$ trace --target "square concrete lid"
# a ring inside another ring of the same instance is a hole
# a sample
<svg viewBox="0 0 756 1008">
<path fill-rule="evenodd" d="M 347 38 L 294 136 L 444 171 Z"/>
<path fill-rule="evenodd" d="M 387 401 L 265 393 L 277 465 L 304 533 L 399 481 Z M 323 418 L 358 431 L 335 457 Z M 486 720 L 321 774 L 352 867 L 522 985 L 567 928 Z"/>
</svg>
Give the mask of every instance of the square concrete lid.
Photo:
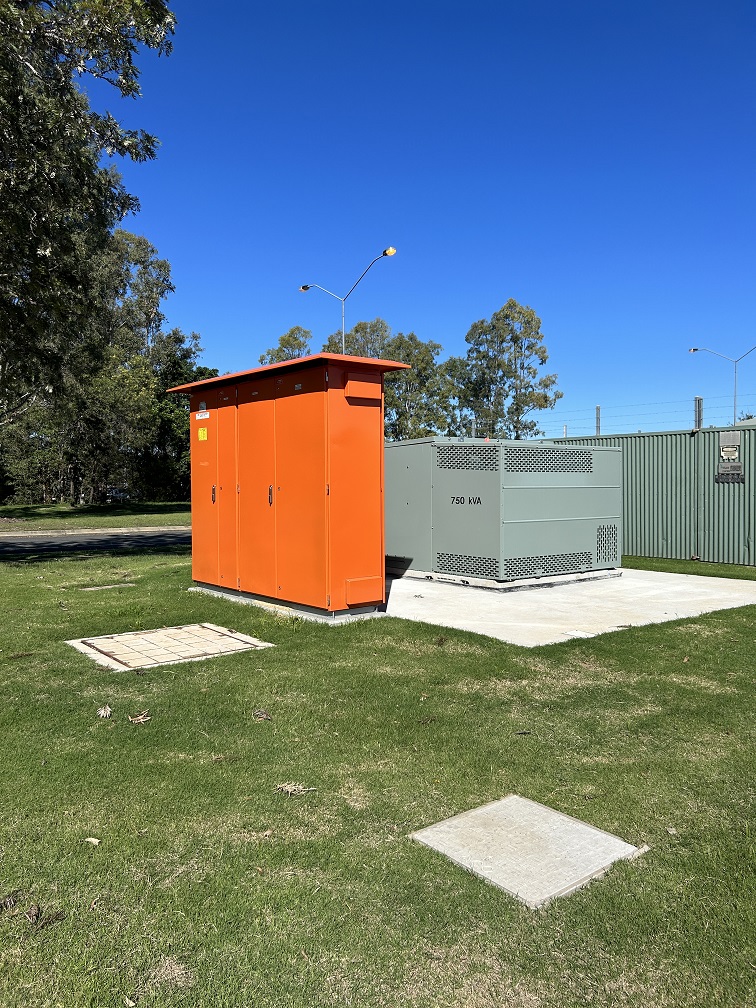
<svg viewBox="0 0 756 1008">
<path fill-rule="evenodd" d="M 617 837 L 572 817 L 515 794 L 510 794 L 505 798 L 466 812 L 416 832 L 410 837 L 443 854 L 455 863 L 503 889 L 532 908 L 538 908 L 555 897 L 567 895 L 603 874 L 616 860 L 633 858 L 645 851 L 645 847 L 637 848 Z"/>
</svg>

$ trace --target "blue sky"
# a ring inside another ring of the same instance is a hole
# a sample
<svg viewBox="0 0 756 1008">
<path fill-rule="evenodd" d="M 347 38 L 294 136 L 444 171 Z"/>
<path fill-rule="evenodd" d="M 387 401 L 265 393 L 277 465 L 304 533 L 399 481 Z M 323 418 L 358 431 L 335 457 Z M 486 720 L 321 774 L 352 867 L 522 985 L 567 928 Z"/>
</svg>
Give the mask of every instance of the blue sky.
<svg viewBox="0 0 756 1008">
<path fill-rule="evenodd" d="M 346 303 L 346 326 L 381 315 L 392 328 L 442 343 L 445 356 L 464 353 L 469 325 L 499 309 L 510 296 L 536 310 L 564 399 L 541 421 L 548 435 L 592 433 L 595 405 L 601 404 L 603 431 L 690 427 L 695 394 L 705 397 L 705 423 L 728 423 L 732 416 L 733 366 L 713 355 L 686 351 L 700 345 L 734 358 L 756 344 L 756 186 L 755 182 L 756 6 L 751 0 L 618 0 L 510 0 L 343 2 L 218 5 L 192 0 L 173 0 L 179 23 L 170 58 L 142 57 L 142 98 L 133 103 L 108 96 L 108 107 L 124 125 L 157 133 L 162 145 L 155 163 L 122 166 L 128 188 L 141 199 L 142 211 L 123 225 L 146 236 L 171 263 L 177 292 L 165 304 L 169 324 L 201 333 L 206 365 L 233 372 L 257 365 L 258 356 L 294 324 L 313 330 L 315 350 L 340 326 L 340 303 L 319 291 L 298 292 L 300 284 L 317 283 L 343 296 L 371 259 L 391 243 L 398 255 L 377 262 Z M 756 350 L 739 368 L 739 406 L 756 412 Z"/>
</svg>

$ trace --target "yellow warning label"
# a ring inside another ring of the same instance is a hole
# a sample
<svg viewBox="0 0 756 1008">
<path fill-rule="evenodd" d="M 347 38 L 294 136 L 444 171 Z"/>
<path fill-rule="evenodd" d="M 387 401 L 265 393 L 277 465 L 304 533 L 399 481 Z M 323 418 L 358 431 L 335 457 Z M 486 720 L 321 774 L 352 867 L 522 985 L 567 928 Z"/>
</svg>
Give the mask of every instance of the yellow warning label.
<svg viewBox="0 0 756 1008">
<path fill-rule="evenodd" d="M 208 437 L 208 429 L 205 427 L 199 427 L 198 430 L 198 439 L 201 441 L 207 441 Z"/>
</svg>

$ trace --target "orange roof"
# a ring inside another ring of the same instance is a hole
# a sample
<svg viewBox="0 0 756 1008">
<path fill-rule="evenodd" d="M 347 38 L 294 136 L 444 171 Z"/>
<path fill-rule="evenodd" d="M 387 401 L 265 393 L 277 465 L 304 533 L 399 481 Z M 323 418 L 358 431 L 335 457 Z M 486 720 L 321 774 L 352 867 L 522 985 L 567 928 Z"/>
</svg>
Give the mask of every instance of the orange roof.
<svg viewBox="0 0 756 1008">
<path fill-rule="evenodd" d="M 373 358 L 367 358 L 331 353 L 321 353 L 263 366 L 231 374 L 227 374 L 175 387 L 166 391 L 184 393 L 205 387 L 236 383 L 270 372 L 308 367 L 331 363 L 346 365 L 365 370 L 385 372 L 409 368 L 410 365 L 395 361 Z"/>
</svg>

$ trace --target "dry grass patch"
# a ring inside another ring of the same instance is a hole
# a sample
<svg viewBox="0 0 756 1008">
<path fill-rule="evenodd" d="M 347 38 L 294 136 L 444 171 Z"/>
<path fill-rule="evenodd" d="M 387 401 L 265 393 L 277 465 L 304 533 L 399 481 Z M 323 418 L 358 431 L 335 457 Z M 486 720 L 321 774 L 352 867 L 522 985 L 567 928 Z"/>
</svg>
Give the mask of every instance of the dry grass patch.
<svg viewBox="0 0 756 1008">
<path fill-rule="evenodd" d="M 675 628 L 673 632 L 685 637 L 694 637 L 702 639 L 709 639 L 714 637 L 721 636 L 729 632 L 727 627 L 710 624 L 698 623 L 687 623 Z"/>
<path fill-rule="evenodd" d="M 486 655 L 486 648 L 481 645 L 458 639 L 441 634 L 431 641 L 420 640 L 409 637 L 403 638 L 384 637 L 372 639 L 369 646 L 377 651 L 383 649 L 390 648 L 420 657 L 425 656 L 437 656 L 441 654 L 468 655 Z"/>
<path fill-rule="evenodd" d="M 477 694 L 491 699 L 502 698 L 510 698 L 512 694 L 521 691 L 523 687 L 523 682 L 504 679 L 476 679 L 468 677 L 460 680 L 448 688 L 453 691 L 465 694 Z"/>
<path fill-rule="evenodd" d="M 542 1008 L 545 1004 L 545 990 L 538 982 L 515 977 L 512 970 L 498 953 L 477 936 L 443 945 L 425 940 L 421 942 L 402 972 L 397 989 L 392 992 L 392 999 L 381 1003 L 388 1005 L 400 1004 L 415 1008 Z"/>
<path fill-rule="evenodd" d="M 741 693 L 741 691 L 733 686 L 727 685 L 717 680 L 692 675 L 682 676 L 674 675 L 666 677 L 665 682 L 693 690 L 703 690 L 710 693 L 722 695 Z"/>
<path fill-rule="evenodd" d="M 355 810 L 363 810 L 369 806 L 370 802 L 370 797 L 369 792 L 355 781 L 350 779 L 343 784 L 338 793 L 340 798 L 351 808 Z"/>
<path fill-rule="evenodd" d="M 179 990 L 191 988 L 196 981 L 193 971 L 185 964 L 173 956 L 167 956 L 149 970 L 144 981 L 144 991 L 140 990 L 139 995 L 144 996 L 164 988 Z"/>
</svg>

